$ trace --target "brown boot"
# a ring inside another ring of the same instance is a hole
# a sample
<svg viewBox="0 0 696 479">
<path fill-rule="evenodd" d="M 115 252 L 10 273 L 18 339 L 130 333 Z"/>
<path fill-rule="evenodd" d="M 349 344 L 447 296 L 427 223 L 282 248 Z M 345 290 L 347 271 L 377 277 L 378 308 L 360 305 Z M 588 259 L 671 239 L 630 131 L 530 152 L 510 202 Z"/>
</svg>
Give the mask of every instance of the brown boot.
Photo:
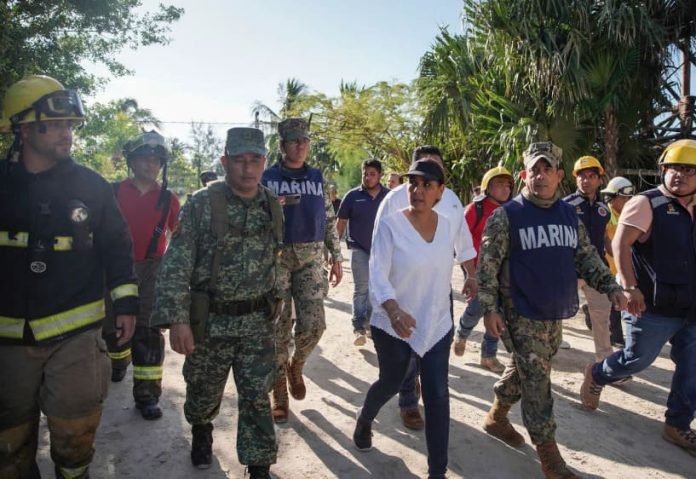
<svg viewBox="0 0 696 479">
<path fill-rule="evenodd" d="M 282 374 L 278 376 L 274 385 L 272 393 L 272 400 L 271 404 L 272 410 L 272 416 L 275 423 L 280 424 L 286 423 L 288 419 L 289 407 L 289 402 L 286 375 L 284 369 Z"/>
<path fill-rule="evenodd" d="M 545 479 L 579 479 L 579 477 L 569 469 L 561 456 L 555 441 L 549 441 L 536 446 L 538 454 L 541 464 Z"/>
<path fill-rule="evenodd" d="M 294 399 L 301 400 L 305 398 L 306 394 L 306 388 L 303 379 L 303 370 L 304 362 L 297 361 L 293 357 L 290 361 L 287 368 L 288 372 L 288 385 L 290 393 Z"/>
<path fill-rule="evenodd" d="M 501 440 L 512 447 L 520 447 L 524 445 L 525 441 L 524 437 L 515 430 L 507 416 L 512 405 L 503 404 L 497 397 L 485 418 L 483 429 L 489 434 Z"/>
</svg>

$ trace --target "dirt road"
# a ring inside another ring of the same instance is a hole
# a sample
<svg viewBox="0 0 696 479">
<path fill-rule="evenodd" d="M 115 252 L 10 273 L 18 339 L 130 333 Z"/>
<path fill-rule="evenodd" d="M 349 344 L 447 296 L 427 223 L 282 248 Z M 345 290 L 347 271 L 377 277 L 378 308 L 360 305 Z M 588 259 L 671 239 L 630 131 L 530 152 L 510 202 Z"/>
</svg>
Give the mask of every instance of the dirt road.
<svg viewBox="0 0 696 479">
<path fill-rule="evenodd" d="M 427 476 L 425 434 L 403 428 L 394 399 L 381 410 L 374 428 L 374 449 L 366 453 L 357 451 L 352 444 L 355 411 L 362 403 L 366 390 L 377 377 L 376 356 L 371 343 L 362 348 L 353 347 L 350 317 L 352 288 L 350 262 L 344 262 L 345 281 L 330 292 L 326 301 L 327 330 L 306 368 L 307 399 L 291 403 L 291 416 L 288 424 L 278 428 L 279 458 L 271 473 L 279 479 L 359 478 L 418 478 Z M 584 478 L 696 478 L 696 458 L 664 441 L 660 436 L 672 369 L 668 345 L 656 363 L 626 386 L 605 388 L 600 409 L 592 413 L 581 409 L 578 396 L 582 366 L 592 360 L 593 340 L 579 317 L 566 322 L 565 338 L 573 348 L 560 351 L 554 361 L 553 384 L 558 443 L 567 462 Z M 185 387 L 181 374 L 183 358 L 168 348 L 164 374 L 163 419 L 152 422 L 143 421 L 132 405 L 130 374 L 124 382 L 112 385 L 97 439 L 96 453 L 91 470 L 91 478 L 173 479 L 196 478 L 243 478 L 244 470 L 237 461 L 235 449 L 236 431 L 236 391 L 230 378 L 219 418 L 215 421 L 213 466 L 207 471 L 197 471 L 189 464 L 190 428 L 182 415 Z M 450 357 L 451 422 L 449 456 L 450 478 L 502 479 L 542 477 L 535 450 L 529 443 L 521 449 L 511 448 L 485 434 L 481 428 L 483 417 L 493 401 L 492 387 L 498 376 L 478 367 L 479 346 L 483 331 L 481 323 L 471 337 L 464 357 Z M 53 477 L 45 426 L 42 421 L 39 461 L 44 477 Z M 515 426 L 530 440 L 521 423 L 519 404 L 510 413 Z M 459 317 L 465 304 L 455 295 L 455 317 Z M 461 273 L 454 271 L 454 289 L 461 288 Z M 503 352 L 500 359 L 507 360 L 508 354 Z"/>
</svg>

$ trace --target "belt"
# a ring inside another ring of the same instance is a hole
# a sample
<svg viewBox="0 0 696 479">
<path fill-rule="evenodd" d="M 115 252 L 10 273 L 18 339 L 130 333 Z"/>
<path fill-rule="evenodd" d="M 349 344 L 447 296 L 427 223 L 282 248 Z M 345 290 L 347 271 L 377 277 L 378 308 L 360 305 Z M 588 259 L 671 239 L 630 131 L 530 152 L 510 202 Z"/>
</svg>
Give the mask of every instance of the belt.
<svg viewBox="0 0 696 479">
<path fill-rule="evenodd" d="M 210 305 L 210 312 L 218 314 L 223 314 L 233 316 L 239 316 L 261 311 L 269 312 L 270 308 L 269 304 L 265 296 L 260 297 L 247 300 L 226 302 L 218 302 L 212 301 Z"/>
</svg>

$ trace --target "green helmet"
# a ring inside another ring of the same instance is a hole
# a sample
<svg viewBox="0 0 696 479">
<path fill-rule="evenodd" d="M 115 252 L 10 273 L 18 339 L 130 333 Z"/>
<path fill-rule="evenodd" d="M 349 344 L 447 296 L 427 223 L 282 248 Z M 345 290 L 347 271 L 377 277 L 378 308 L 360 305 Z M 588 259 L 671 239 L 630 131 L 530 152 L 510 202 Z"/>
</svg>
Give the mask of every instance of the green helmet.
<svg viewBox="0 0 696 479">
<path fill-rule="evenodd" d="M 163 165 L 169 159 L 169 152 L 163 136 L 153 130 L 151 130 L 140 135 L 126 142 L 123 148 L 123 153 L 127 160 L 140 156 L 157 156 Z"/>
</svg>

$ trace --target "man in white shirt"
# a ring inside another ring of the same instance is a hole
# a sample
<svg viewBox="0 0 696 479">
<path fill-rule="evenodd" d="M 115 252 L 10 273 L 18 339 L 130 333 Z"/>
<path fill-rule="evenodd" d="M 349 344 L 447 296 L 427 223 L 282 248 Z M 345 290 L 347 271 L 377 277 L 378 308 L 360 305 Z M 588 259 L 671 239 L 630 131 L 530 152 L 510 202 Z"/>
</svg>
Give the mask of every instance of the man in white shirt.
<svg viewBox="0 0 696 479">
<path fill-rule="evenodd" d="M 466 277 L 462 293 L 469 297 L 474 297 L 476 292 L 476 278 L 474 260 L 476 253 L 470 231 L 464 217 L 464 207 L 455 193 L 446 187 L 442 198 L 434 207 L 435 211 L 445 216 L 456 233 L 454 260 L 461 265 Z M 424 421 L 418 408 L 418 374 L 414 357 L 399 394 L 399 403 L 401 419 L 405 427 L 415 430 L 422 430 L 424 426 Z M 393 214 L 409 206 L 407 193 L 408 183 L 403 183 L 388 193 L 380 205 L 375 220 L 375 225 L 379 223 L 381 217 Z M 444 169 L 444 165 L 441 152 L 436 146 L 424 145 L 416 148 L 413 153 L 412 162 L 425 159 L 435 161 Z"/>
</svg>

